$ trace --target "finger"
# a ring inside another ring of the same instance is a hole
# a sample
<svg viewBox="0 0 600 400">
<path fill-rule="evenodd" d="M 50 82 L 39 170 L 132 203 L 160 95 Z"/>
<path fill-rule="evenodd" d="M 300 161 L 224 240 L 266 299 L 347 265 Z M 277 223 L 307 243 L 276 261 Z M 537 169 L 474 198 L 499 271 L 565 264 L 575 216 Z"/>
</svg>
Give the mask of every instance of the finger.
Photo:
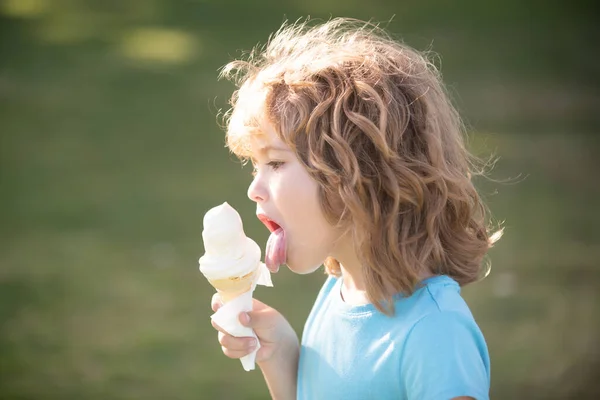
<svg viewBox="0 0 600 400">
<path fill-rule="evenodd" d="M 246 313 L 241 313 L 238 317 L 240 323 L 244 326 L 249 327 L 253 329 L 265 330 L 272 329 L 276 323 L 276 313 L 273 309 L 267 308 L 262 308 L 256 309 L 255 307 L 254 311 L 250 311 Z"/>
<path fill-rule="evenodd" d="M 228 348 L 222 346 L 222 350 L 225 355 L 230 358 L 234 359 L 238 359 L 243 357 L 246 356 L 252 352 L 250 351 L 235 351 Z"/>
<path fill-rule="evenodd" d="M 211 318 L 211 324 L 219 333 L 220 334 L 231 336 L 233 337 L 229 332 L 228 332 L 217 324 Z M 239 339 L 249 339 L 252 337 L 243 337 Z M 238 337 L 234 337 L 235 338 L 237 338 Z M 255 346 L 255 343 L 254 344 Z"/>
<path fill-rule="evenodd" d="M 211 306 L 212 310 L 216 312 L 223 304 L 223 303 L 219 294 L 220 293 L 215 293 L 212 297 L 211 302 Z"/>
<path fill-rule="evenodd" d="M 250 315 L 246 312 L 241 312 L 243 313 L 240 313 L 238 318 L 240 323 L 244 326 L 247 327 L 251 327 L 251 319 Z"/>
<path fill-rule="evenodd" d="M 230 335 L 219 332 L 218 336 L 218 340 L 222 347 L 227 349 L 231 352 L 244 352 L 247 354 L 253 351 L 256 347 L 257 342 L 255 338 L 251 337 L 234 337 Z"/>
</svg>

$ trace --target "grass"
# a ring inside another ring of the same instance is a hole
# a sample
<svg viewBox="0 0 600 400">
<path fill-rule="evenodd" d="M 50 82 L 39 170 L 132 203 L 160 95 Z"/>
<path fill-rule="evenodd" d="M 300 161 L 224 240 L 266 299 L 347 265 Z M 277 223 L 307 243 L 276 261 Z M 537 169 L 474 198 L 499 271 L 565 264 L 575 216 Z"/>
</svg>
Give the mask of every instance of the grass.
<svg viewBox="0 0 600 400">
<path fill-rule="evenodd" d="M 58 9 L 34 20 L 0 17 L 0 381 L 1 399 L 154 399 L 177 398 L 258 399 L 268 397 L 259 371 L 245 373 L 237 361 L 223 357 L 209 322 L 211 288 L 197 271 L 197 259 L 203 252 L 201 240 L 202 216 L 210 207 L 228 200 L 243 216 L 247 233 L 263 246 L 268 234 L 253 217 L 254 207 L 245 195 L 251 174 L 228 154 L 215 118 L 234 87 L 216 80 L 218 67 L 264 38 L 279 25 L 285 13 L 290 20 L 335 2 L 304 3 L 292 9 L 265 1 L 233 8 L 207 3 L 153 1 L 145 8 L 124 2 L 122 12 L 92 9 L 90 3 L 56 2 Z M 473 148 L 496 152 L 501 158 L 491 176 L 506 183 L 483 180 L 478 182 L 496 218 L 504 221 L 506 235 L 491 252 L 492 274 L 480 283 L 463 290 L 487 338 L 493 362 L 493 398 L 559 399 L 572 397 L 593 398 L 599 389 L 593 372 L 599 355 L 595 339 L 600 333 L 598 286 L 598 227 L 600 219 L 596 204 L 600 189 L 595 178 L 598 120 L 593 111 L 599 99 L 574 81 L 561 81 L 550 68 L 539 75 L 536 52 L 555 15 L 547 8 L 532 40 L 519 45 L 510 34 L 495 50 L 488 42 L 498 39 L 499 28 L 487 19 L 501 11 L 465 2 L 480 19 L 460 30 L 463 12 L 448 10 L 432 2 L 408 2 L 404 11 L 389 26 L 422 48 L 434 38 L 434 49 L 444 55 L 445 74 L 473 126 Z M 164 64 L 131 58 L 119 52 L 120 33 L 151 25 L 178 29 L 196 37 L 197 52 L 184 64 Z M 296 276 L 284 270 L 274 277 L 274 289 L 259 288 L 256 296 L 282 310 L 299 333 L 324 275 Z M 83 42 L 48 42 L 47 20 L 69 12 L 90 18 L 90 36 Z M 375 2 L 371 11 L 350 3 L 338 4 L 337 13 L 386 21 L 397 10 L 384 2 Z M 559 114 L 547 87 L 555 96 L 583 100 L 565 105 L 573 113 Z M 517 3 L 505 2 L 502 11 L 512 16 Z M 563 37 L 555 49 L 566 51 L 572 43 Z M 514 49 L 514 59 L 504 58 L 497 49 Z M 529 32 L 526 24 L 515 32 Z"/>
</svg>

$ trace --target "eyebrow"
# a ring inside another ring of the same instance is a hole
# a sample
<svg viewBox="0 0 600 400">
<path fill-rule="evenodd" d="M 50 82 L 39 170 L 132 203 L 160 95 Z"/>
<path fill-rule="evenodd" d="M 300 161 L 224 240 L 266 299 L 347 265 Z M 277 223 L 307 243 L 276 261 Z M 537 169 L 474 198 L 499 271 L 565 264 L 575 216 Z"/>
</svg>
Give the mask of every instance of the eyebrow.
<svg viewBox="0 0 600 400">
<path fill-rule="evenodd" d="M 289 152 L 290 150 L 290 149 L 282 147 L 268 145 L 263 147 L 262 148 L 261 146 L 259 150 L 266 153 L 270 151 L 276 151 Z"/>
</svg>

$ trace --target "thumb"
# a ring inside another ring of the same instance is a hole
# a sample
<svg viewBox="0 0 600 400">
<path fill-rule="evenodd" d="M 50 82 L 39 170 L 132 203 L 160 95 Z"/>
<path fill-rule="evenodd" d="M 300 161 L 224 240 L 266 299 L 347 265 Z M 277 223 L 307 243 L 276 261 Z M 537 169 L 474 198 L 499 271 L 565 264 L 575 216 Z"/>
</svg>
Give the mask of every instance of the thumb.
<svg viewBox="0 0 600 400">
<path fill-rule="evenodd" d="M 255 329 L 262 329 L 270 327 L 275 323 L 275 320 L 278 313 L 274 309 L 259 301 L 255 299 L 253 301 L 253 311 L 244 312 L 240 313 L 238 317 L 240 323 L 244 326 Z"/>
<path fill-rule="evenodd" d="M 248 327 L 252 327 L 252 323 L 250 315 L 246 312 L 243 312 L 239 314 L 239 321 L 243 326 Z"/>
</svg>

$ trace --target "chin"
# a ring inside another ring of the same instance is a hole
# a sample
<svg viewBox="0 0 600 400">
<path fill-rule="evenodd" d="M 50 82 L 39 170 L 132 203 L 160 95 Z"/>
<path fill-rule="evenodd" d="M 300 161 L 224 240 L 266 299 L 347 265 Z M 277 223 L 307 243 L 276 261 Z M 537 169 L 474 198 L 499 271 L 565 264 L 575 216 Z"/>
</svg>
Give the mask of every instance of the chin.
<svg viewBox="0 0 600 400">
<path fill-rule="evenodd" d="M 287 262 L 286 264 L 288 268 L 289 269 L 293 272 L 300 275 L 304 275 L 312 273 L 318 269 L 319 269 L 322 264 L 322 263 L 316 264 L 318 265 L 312 266 L 311 264 L 307 263 L 303 265 L 302 263 Z"/>
</svg>

